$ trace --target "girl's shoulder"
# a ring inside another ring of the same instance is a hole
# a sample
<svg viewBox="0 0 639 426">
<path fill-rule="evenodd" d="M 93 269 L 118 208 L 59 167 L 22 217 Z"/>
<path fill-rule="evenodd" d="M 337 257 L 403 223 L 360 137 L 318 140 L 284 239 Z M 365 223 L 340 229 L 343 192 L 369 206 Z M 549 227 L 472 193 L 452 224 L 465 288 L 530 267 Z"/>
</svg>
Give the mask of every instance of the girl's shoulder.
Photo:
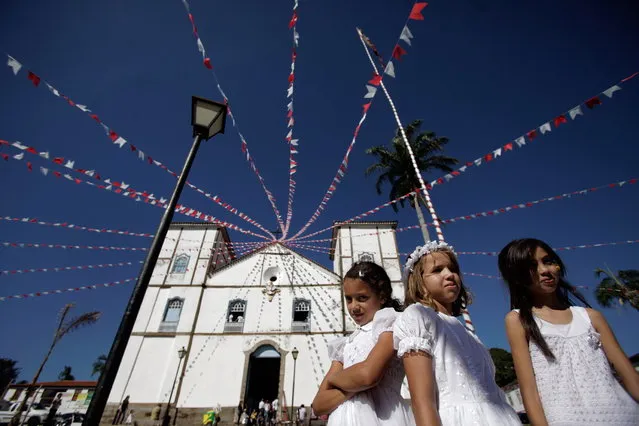
<svg viewBox="0 0 639 426">
<path fill-rule="evenodd" d="M 392 332 L 394 324 L 397 318 L 399 313 L 392 308 L 384 308 L 377 311 L 372 321 L 372 327 L 373 337 L 376 341 L 382 333 L 387 332 Z"/>
<path fill-rule="evenodd" d="M 405 309 L 401 314 L 402 317 L 407 317 L 418 318 L 422 317 L 430 319 L 438 318 L 438 315 L 437 311 L 430 307 L 424 305 L 420 303 L 414 303 L 405 308 Z"/>
</svg>

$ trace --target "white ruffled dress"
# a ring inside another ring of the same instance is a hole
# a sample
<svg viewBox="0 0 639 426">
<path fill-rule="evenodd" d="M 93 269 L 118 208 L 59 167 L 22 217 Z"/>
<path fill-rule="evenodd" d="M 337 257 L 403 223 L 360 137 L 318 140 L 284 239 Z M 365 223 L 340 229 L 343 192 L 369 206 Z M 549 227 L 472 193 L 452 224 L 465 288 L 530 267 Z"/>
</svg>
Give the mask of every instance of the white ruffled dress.
<svg viewBox="0 0 639 426">
<path fill-rule="evenodd" d="M 401 395 L 401 386 L 405 375 L 402 363 L 398 358 L 393 358 L 390 362 L 383 377 L 377 386 L 357 394 L 343 403 L 329 415 L 328 426 L 373 426 L 377 425 L 392 426 L 414 426 L 414 419 L 409 406 Z M 359 328 L 349 336 L 339 338 L 329 343 L 328 347 L 330 360 L 340 361 L 345 369 L 365 360 L 377 342 L 380 335 L 385 332 L 391 332 L 398 313 L 391 308 L 386 308 L 377 312 L 373 320 L 369 323 Z"/>
<path fill-rule="evenodd" d="M 398 358 L 411 351 L 423 351 L 432 356 L 433 371 L 438 392 L 438 411 L 443 426 L 495 426 L 522 425 L 514 409 L 509 406 L 503 393 L 495 382 L 495 368 L 489 353 L 479 339 L 471 333 L 454 317 L 437 312 L 431 308 L 417 303 L 406 308 L 396 321 L 394 327 L 394 340 Z"/>
<path fill-rule="evenodd" d="M 581 307 L 571 307 L 572 321 L 568 324 L 553 324 L 534 316 L 541 333 L 555 357 L 554 361 L 547 358 L 533 342 L 528 343 L 539 394 L 548 424 L 554 426 L 581 426 L 605 424 L 609 426 L 622 426 L 639 425 L 639 406 L 617 381 L 614 377 L 609 363 L 601 344 L 600 336 L 593 327 L 586 309 Z"/>
</svg>

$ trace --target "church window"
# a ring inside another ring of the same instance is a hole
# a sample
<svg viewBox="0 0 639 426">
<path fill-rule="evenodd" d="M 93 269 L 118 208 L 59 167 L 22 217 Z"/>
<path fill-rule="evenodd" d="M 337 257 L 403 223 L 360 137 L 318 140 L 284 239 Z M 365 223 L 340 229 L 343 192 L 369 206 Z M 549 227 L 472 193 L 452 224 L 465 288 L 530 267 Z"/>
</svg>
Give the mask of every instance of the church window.
<svg viewBox="0 0 639 426">
<path fill-rule="evenodd" d="M 178 255 L 174 263 L 172 268 L 171 273 L 176 274 L 182 274 L 186 273 L 190 257 L 189 255 L 183 253 L 179 255 Z"/>
<path fill-rule="evenodd" d="M 360 254 L 359 255 L 359 261 L 362 262 L 366 261 L 367 262 L 374 262 L 374 255 L 371 253 L 365 252 Z"/>
<path fill-rule="evenodd" d="M 185 299 L 177 298 L 171 298 L 167 303 L 164 315 L 163 320 L 160 326 L 160 331 L 167 332 L 172 332 L 176 331 L 183 305 Z"/>
<path fill-rule="evenodd" d="M 246 312 L 246 300 L 239 299 L 235 299 L 229 302 L 227 312 L 227 319 L 224 331 L 227 332 L 242 332 L 243 330 Z"/>
<path fill-rule="evenodd" d="M 292 331 L 296 331 L 301 332 L 310 331 L 310 324 L 311 304 L 310 300 L 304 299 L 300 299 L 296 298 L 293 302 L 293 318 Z"/>
</svg>

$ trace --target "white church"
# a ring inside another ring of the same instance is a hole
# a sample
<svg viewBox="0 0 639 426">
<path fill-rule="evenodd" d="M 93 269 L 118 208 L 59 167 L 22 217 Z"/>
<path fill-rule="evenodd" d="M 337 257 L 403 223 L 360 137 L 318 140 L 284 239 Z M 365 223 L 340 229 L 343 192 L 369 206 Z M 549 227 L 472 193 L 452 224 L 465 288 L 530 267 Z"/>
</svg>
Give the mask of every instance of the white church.
<svg viewBox="0 0 639 426">
<path fill-rule="evenodd" d="M 118 372 L 102 421 L 109 425 L 118 405 L 128 395 L 137 420 L 144 419 L 157 403 L 162 404 L 162 413 L 170 401 L 172 418 L 177 407 L 177 424 L 201 424 L 202 414 L 213 407 L 222 407 L 222 420 L 229 423 L 240 400 L 250 407 L 256 406 L 261 398 L 268 400 L 278 399 L 281 407 L 309 406 L 330 363 L 327 354 L 327 341 L 354 331 L 355 325 L 347 313 L 342 295 L 341 278 L 356 260 L 371 260 L 384 266 L 392 281 L 395 296 L 403 299 L 400 262 L 395 234 L 396 222 L 338 222 L 333 229 L 332 252 L 333 267 L 332 271 L 282 244 L 274 243 L 241 257 L 234 256 L 226 228 L 211 224 L 173 223 L 167 236 Z M 186 352 L 181 360 L 178 353 L 182 347 Z M 299 355 L 293 360 L 294 348 Z"/>
</svg>

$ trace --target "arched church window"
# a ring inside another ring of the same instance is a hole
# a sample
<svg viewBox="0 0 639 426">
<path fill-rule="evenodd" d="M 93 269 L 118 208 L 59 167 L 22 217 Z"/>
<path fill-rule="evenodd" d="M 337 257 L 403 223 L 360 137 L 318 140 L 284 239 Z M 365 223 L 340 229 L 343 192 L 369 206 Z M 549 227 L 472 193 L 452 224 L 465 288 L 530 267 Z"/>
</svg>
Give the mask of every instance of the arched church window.
<svg viewBox="0 0 639 426">
<path fill-rule="evenodd" d="M 181 314 L 182 308 L 184 303 L 184 299 L 178 298 L 173 298 L 168 300 L 165 310 L 162 322 L 160 325 L 160 331 L 167 332 L 171 332 L 176 330 L 178 325 Z"/>
<path fill-rule="evenodd" d="M 171 273 L 176 274 L 182 274 L 186 273 L 189 261 L 190 260 L 190 256 L 184 253 L 181 254 L 177 256 L 172 268 Z"/>
<path fill-rule="evenodd" d="M 292 331 L 296 331 L 301 332 L 310 331 L 310 326 L 311 304 L 310 300 L 296 298 L 293 302 L 293 318 Z"/>
<path fill-rule="evenodd" d="M 374 262 L 374 255 L 371 253 L 365 252 L 360 254 L 359 255 L 359 261 L 362 262 L 366 261 L 367 262 Z"/>
<path fill-rule="evenodd" d="M 242 332 L 245 320 L 246 310 L 247 301 L 242 299 L 235 299 L 229 302 L 227 312 L 227 319 L 225 327 L 225 332 Z"/>
</svg>

